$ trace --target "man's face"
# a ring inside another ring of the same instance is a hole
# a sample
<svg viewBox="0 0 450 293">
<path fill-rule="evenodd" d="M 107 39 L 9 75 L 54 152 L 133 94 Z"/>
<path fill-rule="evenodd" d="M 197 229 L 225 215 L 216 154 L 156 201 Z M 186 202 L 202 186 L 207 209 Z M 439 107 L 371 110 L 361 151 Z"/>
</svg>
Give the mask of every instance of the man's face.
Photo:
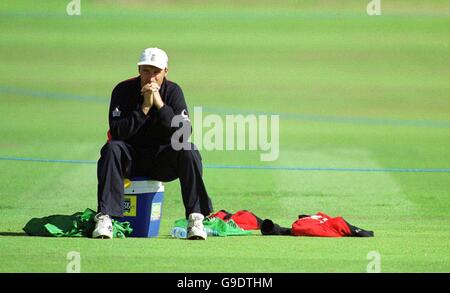
<svg viewBox="0 0 450 293">
<path fill-rule="evenodd" d="M 139 68 L 139 72 L 141 79 L 141 86 L 143 86 L 148 83 L 150 83 L 153 78 L 155 82 L 160 86 L 167 75 L 168 69 L 161 69 L 154 66 L 148 65 L 140 65 Z"/>
</svg>

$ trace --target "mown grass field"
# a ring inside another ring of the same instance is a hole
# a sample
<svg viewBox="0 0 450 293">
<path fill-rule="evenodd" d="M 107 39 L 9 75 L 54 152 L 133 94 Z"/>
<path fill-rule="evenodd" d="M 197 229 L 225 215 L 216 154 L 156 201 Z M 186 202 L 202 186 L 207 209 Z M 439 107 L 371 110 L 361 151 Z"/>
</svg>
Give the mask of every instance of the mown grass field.
<svg viewBox="0 0 450 293">
<path fill-rule="evenodd" d="M 66 1 L 7 1 L 0 4 L 0 272 L 66 272 L 68 251 L 80 252 L 82 272 L 366 272 L 369 252 L 376 251 L 381 255 L 381 272 L 449 272 L 450 208 L 450 10 L 446 1 L 382 1 L 382 16 L 367 16 L 365 1 L 347 1 L 343 4 L 331 4 L 326 1 L 295 2 L 250 1 L 245 3 L 222 1 L 207 4 L 197 1 L 157 1 L 147 4 L 142 1 L 81 1 L 81 16 L 67 16 Z M 263 218 L 269 218 L 287 227 L 300 215 L 322 211 L 333 216 L 341 216 L 354 225 L 375 231 L 375 238 L 345 238 L 263 237 L 258 232 L 246 237 L 211 237 L 205 242 L 173 239 L 168 235 L 173 221 L 184 216 L 178 181 L 167 183 L 160 235 L 157 239 L 130 238 L 110 241 L 88 239 L 26 237 L 21 229 L 30 218 L 57 214 L 69 214 L 96 206 L 96 161 L 106 137 L 109 95 L 119 81 L 137 75 L 136 61 L 142 49 L 153 46 L 164 48 L 169 54 L 169 78 L 182 86 L 189 107 L 202 106 L 206 114 L 242 113 L 255 115 L 269 113 L 280 114 L 280 152 L 277 161 L 261 162 L 259 151 L 203 151 L 204 179 L 216 210 L 248 209 Z"/>
</svg>

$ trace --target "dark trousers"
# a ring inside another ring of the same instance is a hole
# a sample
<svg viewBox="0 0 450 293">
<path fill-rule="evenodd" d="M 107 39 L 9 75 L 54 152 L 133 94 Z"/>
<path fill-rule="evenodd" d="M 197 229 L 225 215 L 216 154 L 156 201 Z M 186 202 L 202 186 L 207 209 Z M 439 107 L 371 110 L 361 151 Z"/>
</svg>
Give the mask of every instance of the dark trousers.
<svg viewBox="0 0 450 293">
<path fill-rule="evenodd" d="M 123 217 L 124 178 L 130 178 L 136 176 L 147 176 L 152 180 L 156 180 L 164 182 L 172 181 L 178 178 L 180 179 L 181 191 L 186 214 L 186 219 L 190 213 L 201 213 L 206 216 L 210 214 L 213 210 L 212 204 L 205 187 L 202 177 L 202 164 L 200 154 L 193 144 L 191 150 L 174 150 L 170 144 L 159 147 L 157 150 L 151 149 L 138 149 L 122 141 L 111 141 L 103 146 L 97 167 L 98 185 L 98 211 L 114 217 Z"/>
</svg>

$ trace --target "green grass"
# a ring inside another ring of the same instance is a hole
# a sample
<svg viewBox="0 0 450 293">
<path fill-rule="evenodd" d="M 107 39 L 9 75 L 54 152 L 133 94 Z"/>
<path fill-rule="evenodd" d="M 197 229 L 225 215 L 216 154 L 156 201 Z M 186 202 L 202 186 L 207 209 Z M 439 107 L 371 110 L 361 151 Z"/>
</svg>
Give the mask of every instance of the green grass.
<svg viewBox="0 0 450 293">
<path fill-rule="evenodd" d="M 202 151 L 204 164 L 321 168 L 450 168 L 450 29 L 449 7 L 447 1 L 398 1 L 382 4 L 383 16 L 369 18 L 361 1 L 347 1 L 342 6 L 325 1 L 287 2 L 253 1 L 245 4 L 225 1 L 206 6 L 199 2 L 159 1 L 160 9 L 154 12 L 139 0 L 128 6 L 115 2 L 82 3 L 82 16 L 65 16 L 65 2 L 50 1 L 37 5 L 30 1 L 2 1 L 0 8 L 0 158 L 11 157 L 96 161 L 106 136 L 109 94 L 116 83 L 137 74 L 135 64 L 141 49 L 151 46 L 163 47 L 169 54 L 170 78 L 182 85 L 190 110 L 195 106 L 210 107 L 209 113 L 228 111 L 280 113 L 280 156 L 275 162 L 260 162 L 258 151 Z M 124 239 L 109 241 L 86 239 L 29 237 L 18 234 L 29 219 L 54 214 L 69 214 L 96 206 L 96 165 L 12 161 L 0 159 L 0 272 L 62 272 L 66 270 L 68 251 L 80 251 L 82 272 L 366 272 L 367 254 L 372 251 L 380 252 L 382 272 L 449 272 L 450 172 L 350 172 L 228 169 L 204 168 L 204 179 L 217 211 L 247 209 L 287 227 L 301 214 L 322 211 L 333 216 L 341 215 L 352 224 L 376 231 L 372 239 L 349 238 L 263 237 L 258 232 L 246 237 L 211 237 L 205 242 L 192 242 L 173 239 L 168 235 L 172 222 L 184 215 L 178 182 L 167 183 L 160 236 L 156 239 Z"/>
</svg>

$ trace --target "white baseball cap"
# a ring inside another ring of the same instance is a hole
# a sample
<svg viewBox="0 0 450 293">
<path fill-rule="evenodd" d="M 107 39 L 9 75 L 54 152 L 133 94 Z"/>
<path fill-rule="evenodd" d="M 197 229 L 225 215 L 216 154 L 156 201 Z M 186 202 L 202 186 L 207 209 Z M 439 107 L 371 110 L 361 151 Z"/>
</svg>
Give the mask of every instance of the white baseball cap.
<svg viewBox="0 0 450 293">
<path fill-rule="evenodd" d="M 166 53 L 162 50 L 158 48 L 154 47 L 156 48 L 147 48 L 141 53 L 138 64 L 136 65 L 151 65 L 157 67 L 161 69 L 164 69 L 168 67 L 168 57 Z"/>
</svg>

